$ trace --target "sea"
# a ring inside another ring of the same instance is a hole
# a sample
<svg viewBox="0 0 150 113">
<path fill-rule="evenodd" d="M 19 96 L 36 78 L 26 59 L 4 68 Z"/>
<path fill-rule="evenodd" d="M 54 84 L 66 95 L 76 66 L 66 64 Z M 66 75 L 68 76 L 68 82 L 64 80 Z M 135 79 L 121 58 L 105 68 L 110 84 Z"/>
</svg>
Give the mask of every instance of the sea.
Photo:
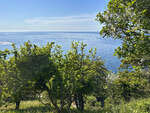
<svg viewBox="0 0 150 113">
<path fill-rule="evenodd" d="M 114 52 L 117 47 L 121 46 L 121 40 L 115 40 L 111 38 L 102 38 L 98 32 L 0 32 L 0 50 L 8 49 L 12 49 L 11 44 L 14 43 L 18 46 L 16 47 L 18 47 L 24 43 L 24 42 L 29 41 L 40 46 L 44 45 L 48 42 L 54 42 L 57 44 L 61 45 L 63 50 L 65 52 L 70 49 L 72 40 L 73 41 L 80 42 L 87 44 L 86 51 L 87 51 L 91 48 L 96 48 L 97 50 L 97 56 L 100 56 L 103 61 L 104 61 L 106 68 L 112 72 L 116 73 L 120 65 L 120 61 L 115 55 L 114 57 Z"/>
</svg>

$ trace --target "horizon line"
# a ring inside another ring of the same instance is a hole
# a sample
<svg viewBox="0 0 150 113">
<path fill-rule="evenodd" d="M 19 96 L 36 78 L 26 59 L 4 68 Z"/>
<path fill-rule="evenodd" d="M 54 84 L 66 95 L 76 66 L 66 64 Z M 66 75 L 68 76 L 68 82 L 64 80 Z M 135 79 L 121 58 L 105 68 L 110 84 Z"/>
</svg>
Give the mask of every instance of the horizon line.
<svg viewBox="0 0 150 113">
<path fill-rule="evenodd" d="M 43 30 L 39 31 L 28 31 L 24 30 L 26 31 L 0 31 L 0 33 L 10 32 L 14 33 L 12 32 L 100 32 L 98 31 L 50 31 L 46 30 L 42 31 Z"/>
</svg>

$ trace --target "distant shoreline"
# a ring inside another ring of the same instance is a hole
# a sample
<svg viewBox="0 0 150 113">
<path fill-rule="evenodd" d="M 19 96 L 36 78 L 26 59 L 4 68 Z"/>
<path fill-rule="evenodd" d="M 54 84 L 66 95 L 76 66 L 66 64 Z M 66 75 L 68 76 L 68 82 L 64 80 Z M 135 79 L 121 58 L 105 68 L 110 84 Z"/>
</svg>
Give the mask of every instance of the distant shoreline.
<svg viewBox="0 0 150 113">
<path fill-rule="evenodd" d="M 45 34 L 45 32 L 58 33 L 100 33 L 97 31 L 0 31 L 0 33 L 24 33 L 33 32 L 38 33 L 36 32 L 40 33 L 38 32 L 44 32 Z"/>
</svg>

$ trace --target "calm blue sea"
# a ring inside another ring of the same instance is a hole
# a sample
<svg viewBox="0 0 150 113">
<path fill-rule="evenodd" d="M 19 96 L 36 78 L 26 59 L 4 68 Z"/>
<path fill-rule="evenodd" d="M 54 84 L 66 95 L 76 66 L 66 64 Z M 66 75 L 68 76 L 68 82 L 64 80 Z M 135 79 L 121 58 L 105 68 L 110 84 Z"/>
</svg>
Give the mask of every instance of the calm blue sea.
<svg viewBox="0 0 150 113">
<path fill-rule="evenodd" d="M 11 43 L 15 43 L 18 46 L 26 41 L 30 40 L 31 42 L 39 45 L 43 45 L 47 43 L 48 42 L 55 42 L 58 44 L 62 45 L 63 49 L 63 50 L 67 51 L 70 48 L 72 40 L 73 41 L 79 41 L 83 42 L 87 44 L 87 49 L 93 48 L 97 48 L 97 55 L 101 57 L 104 61 L 107 68 L 113 72 L 116 72 L 120 64 L 120 60 L 117 57 L 113 56 L 114 51 L 117 47 L 121 45 L 121 41 L 119 40 L 114 40 L 110 38 L 101 38 L 98 32 L 1 32 L 0 35 L 0 50 L 5 50 L 3 49 L 7 48 L 11 49 Z"/>
</svg>

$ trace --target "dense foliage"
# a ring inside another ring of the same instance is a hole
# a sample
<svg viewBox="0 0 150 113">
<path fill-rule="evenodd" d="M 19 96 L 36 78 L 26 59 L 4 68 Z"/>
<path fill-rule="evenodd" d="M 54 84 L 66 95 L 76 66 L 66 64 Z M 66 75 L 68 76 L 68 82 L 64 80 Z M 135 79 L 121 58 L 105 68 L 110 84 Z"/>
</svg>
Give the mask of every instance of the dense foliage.
<svg viewBox="0 0 150 113">
<path fill-rule="evenodd" d="M 100 33 L 105 37 L 109 37 L 118 38 L 122 40 L 122 46 L 117 48 L 116 50 L 116 54 L 122 61 L 123 67 L 127 68 L 132 66 L 132 68 L 143 68 L 141 69 L 149 68 L 150 64 L 150 23 L 150 1 L 148 0 L 110 0 L 107 10 L 102 13 L 97 14 L 97 20 L 104 25 Z"/>
<path fill-rule="evenodd" d="M 150 1 L 148 0 L 110 0 L 108 4 L 107 8 L 104 12 L 100 13 L 97 14 L 97 21 L 98 21 L 103 25 L 101 30 L 100 33 L 103 37 L 113 38 L 122 40 L 122 45 L 115 50 L 115 55 L 119 57 L 121 60 L 122 64 L 120 65 L 120 69 L 116 77 L 111 77 L 108 81 L 109 99 L 112 101 L 109 103 L 113 103 L 112 100 L 116 104 L 120 103 L 122 99 L 126 102 L 127 102 L 131 101 L 134 97 L 134 99 L 140 98 L 149 97 L 149 91 L 150 69 L 149 71 L 150 65 L 150 12 Z"/>
<path fill-rule="evenodd" d="M 97 15 L 97 19 L 103 26 L 102 30 L 99 32 L 105 37 L 112 37 L 116 39 L 117 38 L 122 40 L 122 46 L 117 48 L 115 54 L 116 55 L 121 59 L 122 63 L 121 68 L 126 69 L 132 69 L 133 72 L 122 72 L 121 75 L 119 73 L 119 81 L 120 86 L 125 85 L 125 87 L 130 87 L 129 90 L 136 89 L 144 83 L 145 83 L 145 77 L 147 82 L 148 80 L 149 82 L 149 73 L 148 73 L 150 65 L 150 25 L 148 24 L 150 21 L 150 1 L 148 0 L 110 0 L 106 11 Z M 124 90 L 123 96 L 124 95 L 129 91 Z M 135 81 L 137 82 L 135 88 Z M 131 91 L 135 93 L 137 91 Z M 143 89 L 142 87 L 138 89 Z M 130 94 L 129 97 L 131 97 Z"/>
<path fill-rule="evenodd" d="M 108 72 L 100 58 L 96 56 L 96 50 L 91 49 L 89 52 L 85 51 L 86 45 L 82 43 L 74 42 L 72 44 L 71 50 L 70 50 L 64 54 L 60 46 L 53 43 L 47 43 L 47 46 L 40 47 L 29 42 L 25 42 L 19 49 L 13 44 L 13 50 L 9 50 L 1 51 L 1 60 L 0 64 L 1 74 L 0 72 L 2 85 L 1 90 L 1 96 L 2 96 L 1 100 L 5 101 L 14 102 L 16 103 L 16 109 L 19 109 L 20 102 L 40 94 L 43 92 L 47 91 L 47 102 L 54 107 L 57 111 L 59 113 L 63 112 L 66 108 L 69 111 L 72 104 L 74 101 L 78 110 L 84 110 L 84 106 L 86 101 L 85 98 L 86 96 L 91 95 L 98 97 L 104 98 L 103 90 L 105 90 L 106 80 L 107 74 Z M 4 93 L 6 95 L 4 98 Z"/>
</svg>

